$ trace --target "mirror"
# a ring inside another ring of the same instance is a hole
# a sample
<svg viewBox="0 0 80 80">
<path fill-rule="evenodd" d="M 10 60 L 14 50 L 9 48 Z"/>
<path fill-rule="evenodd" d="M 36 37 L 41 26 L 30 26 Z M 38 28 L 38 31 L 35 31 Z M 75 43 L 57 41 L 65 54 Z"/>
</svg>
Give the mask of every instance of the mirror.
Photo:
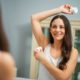
<svg viewBox="0 0 80 80">
<path fill-rule="evenodd" d="M 78 0 L 70 1 L 72 0 L 65 0 L 67 1 L 63 0 L 62 1 L 58 0 L 46 0 L 46 3 L 45 1 L 45 0 L 34 0 L 36 1 L 32 0 L 0 0 L 0 2 L 2 10 L 2 18 L 5 31 L 9 40 L 10 46 L 10 51 L 14 58 L 16 62 L 17 70 L 17 77 L 20 77 L 28 79 L 34 79 L 38 77 L 38 73 L 39 63 L 34 59 L 33 54 L 33 50 L 37 45 L 36 41 L 32 33 L 31 28 L 31 15 L 35 13 L 49 9 L 50 9 L 54 8 L 63 4 L 69 3 L 73 5 L 73 6 L 77 6 L 79 10 L 80 8 L 80 1 Z M 73 45 L 78 48 L 79 48 L 80 50 L 79 45 L 78 46 L 79 43 L 78 40 L 79 42 L 79 36 L 78 36 L 80 32 L 79 30 L 77 30 L 79 28 L 80 24 L 80 13 L 73 15 L 65 15 L 68 16 L 70 19 L 73 27 L 74 26 L 73 30 L 72 28 L 73 34 Z M 49 23 L 49 19 L 48 19 L 41 23 L 41 24 L 43 28 L 43 31 L 46 36 L 47 33 L 47 28 Z M 76 37 L 76 38 L 74 37 L 75 35 Z M 45 2 L 46 4 L 44 5 Z M 76 27 L 77 29 L 75 29 Z M 78 45 L 77 43 L 78 41 L 78 43 Z M 74 20 L 76 21 L 73 21 Z M 79 75 L 79 72 L 78 73 Z"/>
<path fill-rule="evenodd" d="M 80 21 L 78 20 L 72 20 L 70 21 L 72 28 L 71 26 L 72 30 L 73 44 L 74 47 L 78 49 L 79 55 L 78 59 L 78 63 L 77 67 L 73 76 L 73 79 L 71 80 L 78 80 L 78 77 L 80 79 L 79 77 L 80 73 L 80 69 L 79 71 L 80 65 L 80 46 L 79 48 L 80 40 Z M 37 77 L 38 77 L 39 65 L 38 61 L 37 63 L 36 61 L 33 56 L 32 58 L 32 64 L 33 62 L 32 67 L 32 75 L 30 76 Z M 41 22 L 42 30 L 43 28 L 43 32 L 48 38 L 48 30 L 50 29 L 48 29 L 51 18 L 49 18 Z M 33 34 L 32 39 L 32 50 L 33 50 L 37 47 L 37 43 L 35 38 Z M 34 75 L 33 72 L 36 72 Z M 33 52 L 32 53 L 33 55 Z M 34 67 L 33 68 L 33 66 L 34 66 Z"/>
</svg>

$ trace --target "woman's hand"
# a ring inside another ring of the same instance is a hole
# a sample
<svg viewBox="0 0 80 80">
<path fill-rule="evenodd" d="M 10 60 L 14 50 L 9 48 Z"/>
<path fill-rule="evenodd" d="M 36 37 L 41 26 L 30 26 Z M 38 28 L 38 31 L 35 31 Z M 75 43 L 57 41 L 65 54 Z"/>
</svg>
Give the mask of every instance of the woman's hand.
<svg viewBox="0 0 80 80">
<path fill-rule="evenodd" d="M 72 7 L 72 6 L 68 4 L 64 4 L 66 5 L 63 5 L 59 7 L 62 13 L 71 14 L 73 13 L 71 9 Z"/>
<path fill-rule="evenodd" d="M 35 59 L 41 62 L 42 60 L 46 58 L 42 49 L 38 50 L 40 49 L 35 49 L 34 52 Z"/>
</svg>

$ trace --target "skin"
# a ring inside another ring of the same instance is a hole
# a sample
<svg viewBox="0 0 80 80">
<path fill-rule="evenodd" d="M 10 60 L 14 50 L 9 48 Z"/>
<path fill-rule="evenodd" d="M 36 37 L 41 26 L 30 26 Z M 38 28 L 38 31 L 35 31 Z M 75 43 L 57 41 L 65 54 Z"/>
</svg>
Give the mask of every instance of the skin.
<svg viewBox="0 0 80 80">
<path fill-rule="evenodd" d="M 52 44 L 51 48 L 50 52 L 51 50 L 51 55 L 55 58 L 59 58 L 57 57 L 61 56 L 61 47 L 60 49 L 62 41 L 62 40 L 65 34 L 65 27 L 63 21 L 59 18 L 55 20 L 54 21 L 52 24 L 52 28 L 51 26 L 50 31 L 54 39 L 54 44 Z M 55 53 L 57 54 L 52 54 Z"/>
<path fill-rule="evenodd" d="M 52 23 L 52 28 L 51 26 L 50 31 L 54 39 L 54 41 L 58 41 L 62 40 L 65 34 L 65 29 L 63 21 L 59 18 L 57 19 Z"/>
<path fill-rule="evenodd" d="M 15 64 L 14 60 L 10 54 L 6 52 L 0 52 L 0 80 L 10 80 L 14 80 L 14 79 L 16 72 Z M 1 78 L 2 76 L 2 79 Z"/>
<path fill-rule="evenodd" d="M 37 60 L 40 61 L 51 74 L 53 76 L 55 76 L 56 80 L 69 80 L 75 69 L 77 62 L 78 57 L 78 53 L 77 49 L 73 48 L 72 47 L 71 55 L 69 60 L 66 64 L 67 68 L 63 70 L 60 70 L 60 69 L 56 67 L 47 60 L 43 52 L 43 51 L 37 51 L 33 52 L 35 53 L 34 55 Z M 32 15 L 31 21 L 32 23 L 32 30 L 35 37 L 39 46 L 42 46 L 40 47 L 45 48 L 49 43 L 49 41 L 44 35 L 41 28 L 40 22 L 46 18 L 47 18 L 56 14 L 61 13 L 67 14 L 71 14 L 73 13 L 69 10 L 73 7 L 71 5 L 67 4 L 65 5 L 63 5 L 57 8 L 49 10 L 42 12 Z M 52 28 L 51 29 L 50 31 L 54 39 L 54 44 L 51 45 L 51 49 L 50 52 L 51 50 L 51 55 L 56 58 L 60 57 L 61 55 L 61 46 L 62 40 L 64 36 L 65 32 L 64 25 L 62 20 L 58 18 L 58 19 L 55 20 L 52 24 Z M 53 27 L 55 24 L 56 26 L 57 27 Z M 54 54 L 55 53 L 57 54 Z"/>
</svg>

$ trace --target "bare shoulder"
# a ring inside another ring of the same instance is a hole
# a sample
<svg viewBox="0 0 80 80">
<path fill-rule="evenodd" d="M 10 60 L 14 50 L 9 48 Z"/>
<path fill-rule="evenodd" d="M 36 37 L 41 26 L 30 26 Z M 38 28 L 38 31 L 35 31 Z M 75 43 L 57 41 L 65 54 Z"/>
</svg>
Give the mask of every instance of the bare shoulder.
<svg viewBox="0 0 80 80">
<path fill-rule="evenodd" d="M 75 58 L 79 57 L 78 56 L 78 50 L 76 48 L 72 48 L 71 55 L 72 56 Z"/>
<path fill-rule="evenodd" d="M 72 48 L 72 49 L 71 53 L 70 58 L 67 64 L 68 66 L 71 65 L 69 66 L 73 65 L 74 66 L 75 65 L 76 66 L 78 59 L 78 50 L 76 48 Z"/>
<path fill-rule="evenodd" d="M 9 61 L 10 62 L 14 62 L 14 59 L 12 55 L 11 54 L 11 53 L 3 51 L 0 51 L 0 60 L 6 60 L 6 62 Z"/>
<path fill-rule="evenodd" d="M 10 54 L 10 52 L 2 51 L 0 51 L 1 54 Z"/>
<path fill-rule="evenodd" d="M 78 50 L 76 48 L 72 48 L 72 52 L 76 54 L 78 54 Z"/>
<path fill-rule="evenodd" d="M 2 57 L 6 56 L 4 57 L 9 57 L 7 56 L 12 57 L 11 53 L 4 51 L 0 51 L 0 58 L 2 55 Z"/>
</svg>

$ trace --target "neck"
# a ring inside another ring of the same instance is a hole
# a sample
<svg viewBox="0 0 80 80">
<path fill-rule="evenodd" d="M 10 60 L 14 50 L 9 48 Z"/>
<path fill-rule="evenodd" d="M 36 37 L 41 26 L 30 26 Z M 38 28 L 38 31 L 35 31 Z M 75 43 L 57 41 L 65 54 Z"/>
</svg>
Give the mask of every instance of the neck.
<svg viewBox="0 0 80 80">
<path fill-rule="evenodd" d="M 56 50 L 61 49 L 62 42 L 60 41 L 54 41 L 54 44 L 53 42 L 52 47 L 54 47 Z"/>
</svg>

